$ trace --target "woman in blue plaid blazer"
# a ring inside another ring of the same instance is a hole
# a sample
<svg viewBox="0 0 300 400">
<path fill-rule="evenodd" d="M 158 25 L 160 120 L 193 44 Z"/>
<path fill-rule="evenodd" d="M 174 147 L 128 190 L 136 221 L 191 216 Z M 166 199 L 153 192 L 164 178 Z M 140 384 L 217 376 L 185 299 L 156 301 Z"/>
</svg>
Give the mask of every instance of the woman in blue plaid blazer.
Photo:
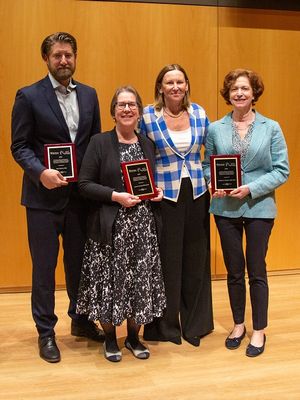
<svg viewBox="0 0 300 400">
<path fill-rule="evenodd" d="M 162 206 L 163 229 L 160 248 L 167 300 L 167 308 L 163 317 L 145 326 L 144 335 L 145 340 L 170 341 L 177 344 L 181 344 L 181 336 L 194 346 L 199 346 L 200 338 L 213 330 L 210 263 L 209 195 L 203 174 L 200 153 L 201 146 L 205 144 L 206 132 L 209 122 L 203 107 L 189 101 L 190 89 L 190 84 L 186 73 L 182 67 L 176 64 L 172 64 L 164 67 L 157 76 L 155 87 L 155 104 L 145 108 L 141 125 L 141 132 L 150 138 L 156 144 L 156 168 L 155 173 L 156 185 L 165 191 Z"/>
</svg>

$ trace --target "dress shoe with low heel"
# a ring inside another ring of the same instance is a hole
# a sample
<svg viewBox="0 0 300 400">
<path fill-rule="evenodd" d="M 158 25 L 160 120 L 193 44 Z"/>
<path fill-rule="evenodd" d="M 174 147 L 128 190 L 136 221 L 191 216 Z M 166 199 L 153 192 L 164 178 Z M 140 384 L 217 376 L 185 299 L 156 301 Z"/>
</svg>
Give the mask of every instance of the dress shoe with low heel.
<svg viewBox="0 0 300 400">
<path fill-rule="evenodd" d="M 113 362 L 120 362 L 122 358 L 122 354 L 120 350 L 112 352 L 107 350 L 105 341 L 103 344 L 104 354 L 104 356 L 108 361 Z"/>
<path fill-rule="evenodd" d="M 102 330 L 98 328 L 96 324 L 94 322 L 90 321 L 79 321 L 72 319 L 71 326 L 71 334 L 72 336 L 83 337 L 99 342 L 104 342 L 105 338 L 105 336 Z"/>
<path fill-rule="evenodd" d="M 191 344 L 192 345 L 196 347 L 199 347 L 200 345 L 200 336 L 189 337 L 183 336 L 184 340 Z"/>
<path fill-rule="evenodd" d="M 241 336 L 237 337 L 231 338 L 228 336 L 225 341 L 225 347 L 230 350 L 233 350 L 239 348 L 240 345 L 246 334 L 246 329 L 244 326 L 244 330 Z"/>
<path fill-rule="evenodd" d="M 148 333 L 144 333 L 143 338 L 147 341 L 154 341 L 169 342 L 173 343 L 177 345 L 181 345 L 182 343 L 181 337 L 179 336 L 174 337 L 170 338 L 166 338 L 160 335 L 153 335 Z"/>
<path fill-rule="evenodd" d="M 181 345 L 182 343 L 181 337 L 172 337 L 174 338 L 167 339 L 163 339 L 160 341 L 168 341 L 177 345 Z"/>
<path fill-rule="evenodd" d="M 250 342 L 249 345 L 247 347 L 246 352 L 246 356 L 251 357 L 256 357 L 260 355 L 264 352 L 266 340 L 266 336 L 264 334 L 264 341 L 262 346 L 261 347 L 257 347 L 253 345 Z"/>
<path fill-rule="evenodd" d="M 46 361 L 50 363 L 56 363 L 60 361 L 61 360 L 60 353 L 60 352 L 56 344 L 55 337 L 53 336 L 49 336 L 47 337 L 40 338 L 38 339 L 39 351 L 40 357 Z"/>
</svg>

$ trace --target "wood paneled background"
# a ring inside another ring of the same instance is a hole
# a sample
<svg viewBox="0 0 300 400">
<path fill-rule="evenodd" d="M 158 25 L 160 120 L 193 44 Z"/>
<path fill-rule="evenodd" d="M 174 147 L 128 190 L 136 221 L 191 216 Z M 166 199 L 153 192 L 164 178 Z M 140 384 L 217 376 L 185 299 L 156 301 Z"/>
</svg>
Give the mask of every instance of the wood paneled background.
<svg viewBox="0 0 300 400">
<path fill-rule="evenodd" d="M 262 75 L 267 90 L 256 106 L 260 112 L 279 121 L 285 134 L 289 149 L 291 176 L 287 184 L 277 191 L 279 213 L 271 238 L 267 262 L 269 271 L 291 270 L 300 268 L 299 236 L 300 216 L 298 201 L 300 193 L 300 138 L 299 102 L 300 88 L 299 66 L 300 62 L 300 12 L 274 11 L 197 6 L 82 1 L 76 0 L 0 0 L 0 32 L 1 50 L 0 73 L 0 180 L 1 184 L 0 233 L 0 263 L 1 267 L 0 290 L 22 290 L 31 286 L 31 263 L 28 249 L 24 208 L 20 206 L 20 195 L 22 172 L 10 155 L 10 125 L 11 111 L 17 89 L 41 79 L 47 72 L 39 51 L 42 40 L 49 34 L 58 31 L 68 31 L 78 39 L 78 60 L 75 78 L 96 88 L 100 100 L 103 129 L 110 129 L 113 123 L 109 114 L 109 104 L 113 93 L 117 86 L 129 83 L 138 88 L 145 104 L 152 102 L 155 78 L 159 70 L 167 63 L 179 63 L 184 66 L 190 76 L 192 100 L 204 106 L 211 120 L 219 118 L 229 111 L 219 93 L 224 76 L 232 68 L 243 67 L 256 70 Z M 212 270 L 214 277 L 222 276 L 225 272 L 217 233 L 212 220 Z M 64 278 L 60 259 L 57 274 L 57 285 L 63 285 Z"/>
</svg>

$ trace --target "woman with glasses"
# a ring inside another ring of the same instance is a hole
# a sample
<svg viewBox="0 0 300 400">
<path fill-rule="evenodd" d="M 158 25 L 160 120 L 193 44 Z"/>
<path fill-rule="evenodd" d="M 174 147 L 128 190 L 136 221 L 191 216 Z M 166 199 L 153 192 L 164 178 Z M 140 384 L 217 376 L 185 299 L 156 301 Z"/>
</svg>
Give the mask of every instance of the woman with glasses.
<svg viewBox="0 0 300 400">
<path fill-rule="evenodd" d="M 117 342 L 116 329 L 123 321 L 127 319 L 127 337 L 124 344 L 138 359 L 147 359 L 150 354 L 149 349 L 141 343 L 138 336 L 141 325 L 150 323 L 154 317 L 161 316 L 166 304 L 158 245 L 158 235 L 161 225 L 159 208 L 163 190 L 157 188 L 158 195 L 150 200 L 143 200 L 125 191 L 124 182 L 121 170 L 121 163 L 143 159 L 147 159 L 154 170 L 155 157 L 154 146 L 150 140 L 135 132 L 142 110 L 141 98 L 133 87 L 125 86 L 117 89 L 112 99 L 110 111 L 115 123 L 114 130 L 93 136 L 87 149 L 82 165 L 79 178 L 79 187 L 82 194 L 90 200 L 92 204 L 88 228 L 88 239 L 86 244 L 77 307 L 77 312 L 88 315 L 90 320 L 100 322 L 105 334 L 104 355 L 107 360 L 114 362 L 121 361 L 122 354 Z"/>
<path fill-rule="evenodd" d="M 162 264 L 167 300 L 167 307 L 163 316 L 145 327 L 144 338 L 148 340 L 170 341 L 176 344 L 181 344 L 181 337 L 194 346 L 199 346 L 200 338 L 213 330 L 210 262 L 209 195 L 203 175 L 200 154 L 201 147 L 205 144 L 206 130 L 209 122 L 204 109 L 197 104 L 190 102 L 190 83 L 185 71 L 180 65 L 172 64 L 164 67 L 159 73 L 156 80 L 154 93 L 155 103 L 145 108 L 141 125 L 141 133 L 151 139 L 156 145 L 156 183 L 163 189 L 164 197 L 162 204 L 163 231 L 160 246 Z"/>
<path fill-rule="evenodd" d="M 227 270 L 227 283 L 234 325 L 231 332 L 225 341 L 226 349 L 233 350 L 238 349 L 246 334 L 245 319 L 246 294 L 245 275 L 245 267 L 248 272 L 252 310 L 252 332 L 250 342 L 246 349 L 246 356 L 255 357 L 264 353 L 266 338 L 264 330 L 267 326 L 268 294 L 268 284 L 265 259 L 267 252 L 269 238 L 273 227 L 276 214 L 275 189 L 281 185 L 287 180 L 289 173 L 289 167 L 286 143 L 281 129 L 278 123 L 258 113 L 253 107 L 264 91 L 264 85 L 259 75 L 249 70 L 237 69 L 229 72 L 225 77 L 223 87 L 220 92 L 227 104 L 233 108 L 226 116 L 210 125 L 208 131 L 205 159 L 203 165 L 206 178 L 210 182 L 210 156 L 220 154 L 230 155 L 239 154 L 241 158 L 242 184 L 237 188 L 228 193 L 222 189 L 217 190 L 213 195 L 210 211 L 215 216 L 215 220 L 220 236 L 224 259 Z M 244 253 L 243 246 L 243 233 L 246 237 L 246 247 Z"/>
</svg>

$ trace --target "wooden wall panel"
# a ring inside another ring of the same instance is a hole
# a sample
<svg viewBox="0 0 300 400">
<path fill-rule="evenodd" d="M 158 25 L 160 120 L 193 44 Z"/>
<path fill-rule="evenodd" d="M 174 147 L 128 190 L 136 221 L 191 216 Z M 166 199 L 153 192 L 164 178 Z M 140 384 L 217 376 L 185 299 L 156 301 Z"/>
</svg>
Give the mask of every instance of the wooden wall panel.
<svg viewBox="0 0 300 400">
<path fill-rule="evenodd" d="M 72 16 L 75 2 L 71 0 L 18 0 L 10 1 L 0 0 L 0 29 L 1 51 L 0 76 L 1 82 L 0 105 L 1 114 L 0 127 L 0 167 L 1 197 L 0 220 L 1 224 L 0 231 L 0 239 L 1 243 L 0 252 L 1 267 L 0 288 L 28 288 L 31 284 L 31 262 L 27 242 L 26 221 L 25 208 L 20 206 L 20 198 L 22 174 L 21 170 L 13 160 L 10 153 L 10 125 L 11 111 L 17 89 L 40 79 L 46 75 L 46 69 L 40 55 L 40 45 L 45 36 L 57 30 L 72 30 L 74 23 Z M 60 266 L 58 276 L 58 284 L 62 284 L 63 280 Z M 61 12 L 62 2 L 67 14 Z"/>
<path fill-rule="evenodd" d="M 213 94 L 216 90 L 217 62 L 217 50 L 216 46 L 217 38 L 217 9 L 208 7 L 200 7 L 165 5 L 117 3 L 103 2 L 82 2 L 77 2 L 75 20 L 79 21 L 73 31 L 78 38 L 79 46 L 78 70 L 76 76 L 85 81 L 92 82 L 98 89 L 101 102 L 104 129 L 111 128 L 112 122 L 109 112 L 109 106 L 112 95 L 117 86 L 129 83 L 134 85 L 140 92 L 145 104 L 153 101 L 154 82 L 158 72 L 167 63 L 180 63 L 185 67 L 190 77 L 192 89 L 192 96 L 193 100 L 205 105 L 208 113 L 216 118 L 216 106 Z"/>
<path fill-rule="evenodd" d="M 300 254 L 294 250 L 299 242 L 297 235 L 300 214 L 297 210 L 297 199 L 299 195 L 299 163 L 295 157 L 299 152 L 299 134 L 298 104 L 300 81 L 297 69 L 299 63 L 300 13 L 224 8 L 153 4 L 81 1 L 77 0 L 15 0 L 11 2 L 0 0 L 0 34 L 2 54 L 0 66 L 1 91 L 0 100 L 0 180 L 1 184 L 0 233 L 1 244 L 0 253 L 1 267 L 0 290 L 31 286 L 31 265 L 27 242 L 25 212 L 19 204 L 22 172 L 10 156 L 10 116 L 16 90 L 43 77 L 47 72 L 39 53 L 40 44 L 47 34 L 60 30 L 70 31 L 78 40 L 78 60 L 76 78 L 95 87 L 100 98 L 103 130 L 112 128 L 109 106 L 112 95 L 117 86 L 130 83 L 138 89 L 145 103 L 152 102 L 154 81 L 159 70 L 167 63 L 177 62 L 185 67 L 190 77 L 192 93 L 192 99 L 205 107 L 211 120 L 221 117 L 229 110 L 218 93 L 224 76 L 229 70 L 240 66 L 254 69 L 261 73 L 267 88 L 256 109 L 280 122 L 288 141 L 292 171 L 289 183 L 278 191 L 279 214 L 271 240 L 268 261 L 271 270 L 300 268 Z M 212 273 L 219 276 L 225 272 L 217 233 L 212 220 Z M 64 280 L 60 257 L 57 279 L 59 285 L 63 284 Z"/>
<path fill-rule="evenodd" d="M 1 211 L 1 242 L 7 244 L 0 249 L 1 273 L 0 289 L 29 286 L 31 281 L 31 264 L 28 250 L 24 209 L 19 204 L 22 172 L 10 156 L 10 114 L 17 89 L 38 80 L 46 74 L 46 69 L 39 53 L 40 44 L 47 34 L 60 30 L 70 31 L 78 40 L 78 61 L 76 79 L 96 87 L 100 99 L 103 126 L 105 130 L 112 128 L 112 122 L 109 112 L 109 104 L 114 91 L 118 86 L 130 83 L 138 89 L 145 103 L 152 102 L 155 78 L 160 69 L 167 63 L 180 63 L 185 67 L 190 77 L 193 100 L 205 106 L 211 119 L 215 119 L 217 115 L 215 95 L 217 88 L 217 8 L 201 7 L 78 1 L 72 0 L 16 0 L 12 2 L 0 1 L 0 15 L 2 23 L 0 29 L 3 57 L 0 66 L 0 76 L 3 83 L 0 101 L 0 105 L 3 117 L 0 122 L 1 126 L 1 147 L 0 170 L 2 206 Z M 57 276 L 57 283 L 62 284 L 64 280 L 60 261 Z"/>
<path fill-rule="evenodd" d="M 299 161 L 300 147 L 299 133 L 300 129 L 299 109 L 300 79 L 299 75 L 300 55 L 299 45 L 300 39 L 300 12 L 219 8 L 219 57 L 218 86 L 221 87 L 226 73 L 232 69 L 241 67 L 254 70 L 261 74 L 265 85 L 265 92 L 256 105 L 256 109 L 263 114 L 278 121 L 283 129 L 288 146 L 291 171 L 291 175 L 287 183 L 277 190 L 278 216 L 271 236 L 267 260 L 268 269 L 274 271 L 279 270 L 300 268 L 300 259 L 299 252 L 294 250 L 299 246 L 299 236 L 300 216 L 298 200 L 300 193 L 300 165 Z M 222 115 L 229 111 L 222 97 L 218 95 L 218 116 Z M 217 273 L 225 272 L 222 257 L 218 257 L 216 264 Z"/>
</svg>

